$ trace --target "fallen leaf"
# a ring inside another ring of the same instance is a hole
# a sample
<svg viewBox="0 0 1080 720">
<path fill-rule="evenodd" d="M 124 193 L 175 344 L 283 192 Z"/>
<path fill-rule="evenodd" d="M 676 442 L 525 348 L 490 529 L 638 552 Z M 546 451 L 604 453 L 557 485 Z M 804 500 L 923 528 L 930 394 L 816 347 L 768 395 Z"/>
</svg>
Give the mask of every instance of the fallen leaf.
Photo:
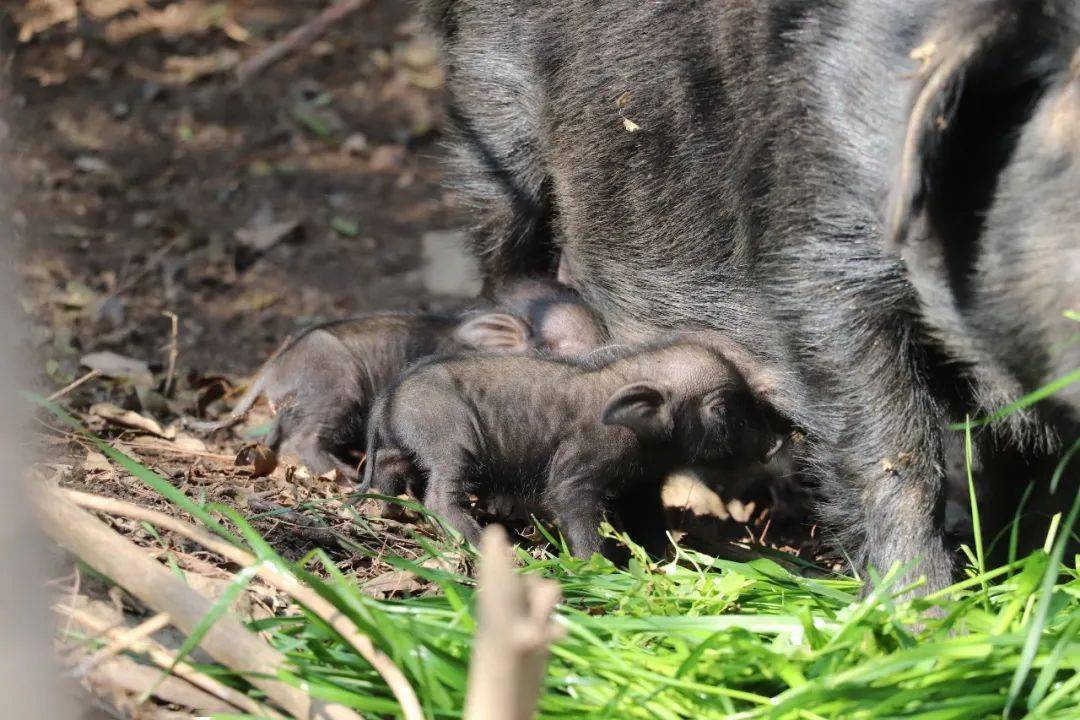
<svg viewBox="0 0 1080 720">
<path fill-rule="evenodd" d="M 275 292 L 255 289 L 239 297 L 234 305 L 238 308 L 251 312 L 258 312 L 274 305 L 282 300 L 282 295 Z"/>
<path fill-rule="evenodd" d="M 344 130 L 346 126 L 340 115 L 333 108 L 320 107 L 317 103 L 307 102 L 297 102 L 292 109 L 292 115 L 295 120 L 311 133 L 321 138 L 327 138 Z"/>
<path fill-rule="evenodd" d="M 238 467 L 245 467 L 250 466 L 252 470 L 252 477 L 267 477 L 277 468 L 278 460 L 277 455 L 268 447 L 260 443 L 252 443 L 241 448 L 236 457 L 234 464 Z"/>
<path fill-rule="evenodd" d="M 186 36 L 204 34 L 213 27 L 222 28 L 232 39 L 242 42 L 247 39 L 247 32 L 236 23 L 227 13 L 209 8 L 206 0 L 182 0 L 168 4 L 159 10 L 142 2 L 94 3 L 99 5 L 114 4 L 125 4 L 142 6 L 134 15 L 114 13 L 114 19 L 105 26 L 105 37 L 108 42 L 115 44 L 123 43 L 144 34 L 158 32 L 167 40 L 177 40 Z M 102 14 L 109 14 L 114 8 L 97 10 Z"/>
<path fill-rule="evenodd" d="M 362 584 L 362 589 L 369 594 L 385 597 L 407 594 L 412 594 L 424 589 L 425 585 L 417 580 L 417 575 L 409 571 L 391 571 L 378 576 Z"/>
<path fill-rule="evenodd" d="M 405 148 L 400 145 L 383 145 L 376 148 L 371 152 L 369 160 L 369 168 L 375 172 L 383 172 L 393 170 L 401 166 L 405 157 Z"/>
<path fill-rule="evenodd" d="M 66 283 L 64 291 L 55 298 L 58 304 L 77 309 L 85 308 L 99 299 L 98 294 L 85 284 L 76 280 L 71 280 Z"/>
<path fill-rule="evenodd" d="M 342 150 L 347 154 L 354 156 L 359 156 L 367 152 L 369 148 L 369 142 L 367 137 L 364 133 L 357 132 L 349 136 L 342 144 Z"/>
<path fill-rule="evenodd" d="M 204 78 L 228 72 L 238 64 L 240 59 L 239 53 L 230 49 L 223 49 L 214 53 L 200 56 L 186 56 L 176 55 L 167 57 L 164 62 L 162 71 L 135 65 L 128 66 L 129 73 L 142 80 L 148 80 L 165 85 L 187 85 Z"/>
<path fill-rule="evenodd" d="M 330 228 L 340 235 L 347 237 L 357 237 L 360 233 L 359 225 L 355 222 L 346 218 L 336 216 L 330 220 Z"/>
<path fill-rule="evenodd" d="M 26 77 L 36 80 L 41 87 L 50 87 L 67 83 L 68 77 L 64 72 L 52 71 L 39 67 L 32 67 L 24 70 L 23 73 Z"/>
<path fill-rule="evenodd" d="M 133 8 L 138 5 L 143 4 L 138 0 L 82 0 L 85 10 L 93 19 L 98 21 L 107 20 Z"/>
<path fill-rule="evenodd" d="M 16 24 L 19 28 L 18 39 L 19 43 L 26 43 L 32 39 L 38 34 L 58 24 L 73 21 L 77 18 L 78 11 L 74 0 L 30 0 L 21 6 L 17 3 L 8 11 L 12 13 Z"/>
<path fill-rule="evenodd" d="M 85 354 L 80 361 L 82 365 L 92 370 L 96 370 L 103 375 L 110 378 L 129 381 L 138 387 L 148 388 L 153 386 L 154 379 L 147 363 L 144 361 L 128 357 L 108 351 Z"/>
<path fill-rule="evenodd" d="M 438 55 L 438 49 L 434 40 L 425 34 L 415 38 L 400 48 L 400 56 L 406 66 L 414 70 L 423 70 L 433 66 L 437 63 Z"/>
<path fill-rule="evenodd" d="M 207 452 L 207 445 L 200 439 L 191 435 L 181 434 L 175 438 L 174 443 L 178 449 L 190 452 Z"/>
<path fill-rule="evenodd" d="M 132 429 L 141 430 L 164 439 L 171 440 L 176 437 L 176 428 L 171 426 L 164 428 L 156 421 L 133 411 L 124 409 L 109 403 L 97 403 L 90 408 L 91 414 L 113 424 Z"/>
<path fill-rule="evenodd" d="M 240 59 L 239 53 L 230 49 L 223 49 L 211 54 L 199 56 L 169 56 L 164 63 L 165 72 L 172 78 L 184 84 L 189 84 L 199 79 L 231 70 L 237 65 Z"/>
<path fill-rule="evenodd" d="M 104 160 L 98 157 L 91 155 L 80 155 L 74 159 L 74 167 L 81 172 L 89 174 L 111 174 L 113 171 L 112 167 Z"/>
<path fill-rule="evenodd" d="M 253 225 L 237 230 L 235 234 L 238 243 L 255 252 L 265 252 L 280 242 L 296 234 L 300 227 L 299 220 L 287 220 L 280 222 L 274 222 L 264 225 Z"/>
<path fill-rule="evenodd" d="M 623 125 L 627 132 L 631 132 L 631 133 L 641 130 L 640 126 L 631 120 L 627 118 L 623 118 Z"/>
<path fill-rule="evenodd" d="M 102 151 L 106 149 L 107 144 L 91 119 L 85 114 L 76 114 L 68 110 L 57 110 L 50 118 L 58 134 L 67 142 L 77 148 L 92 151 Z"/>
<path fill-rule="evenodd" d="M 86 458 L 83 463 L 82 468 L 85 472 L 111 471 L 111 465 L 106 457 L 102 454 L 92 451 L 88 451 Z"/>
<path fill-rule="evenodd" d="M 323 58 L 334 55 L 335 51 L 335 46 L 331 41 L 321 40 L 313 43 L 310 48 L 309 52 L 315 57 Z"/>
</svg>

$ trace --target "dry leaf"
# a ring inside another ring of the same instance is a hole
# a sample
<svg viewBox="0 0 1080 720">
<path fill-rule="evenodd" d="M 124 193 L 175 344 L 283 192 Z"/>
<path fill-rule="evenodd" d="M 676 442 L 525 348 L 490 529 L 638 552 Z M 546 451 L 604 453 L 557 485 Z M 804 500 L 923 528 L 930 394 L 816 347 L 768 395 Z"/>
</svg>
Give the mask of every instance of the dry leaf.
<svg viewBox="0 0 1080 720">
<path fill-rule="evenodd" d="M 623 125 L 627 132 L 631 132 L 631 133 L 641 130 L 640 126 L 631 120 L 627 118 L 623 118 Z"/>
<path fill-rule="evenodd" d="M 128 4 L 141 6 L 136 14 L 125 14 L 110 21 L 105 28 L 105 37 L 110 43 L 119 44 L 148 33 L 157 32 L 167 39 L 176 40 L 186 36 L 204 34 L 213 27 L 222 27 L 235 41 L 240 37 L 247 39 L 247 31 L 236 27 L 236 21 L 227 15 L 215 11 L 206 0 L 183 0 L 171 3 L 160 9 L 152 8 L 143 0 L 130 0 Z M 93 4 L 102 6 L 123 4 L 125 0 L 99 0 Z M 102 7 L 97 12 L 106 13 L 113 9 Z"/>
<path fill-rule="evenodd" d="M 223 49 L 211 54 L 200 56 L 170 56 L 165 59 L 163 70 L 156 70 L 135 65 L 128 66 L 128 71 L 135 77 L 165 85 L 186 85 L 206 77 L 231 71 L 239 63 L 240 54 L 230 49 Z"/>
<path fill-rule="evenodd" d="M 106 457 L 102 454 L 92 451 L 88 451 L 86 458 L 83 463 L 82 469 L 87 472 L 111 471 L 111 465 Z"/>
<path fill-rule="evenodd" d="M 252 466 L 252 477 L 267 477 L 277 468 L 278 459 L 275 453 L 268 447 L 260 443 L 255 443 L 243 446 L 236 456 L 234 464 L 238 467 Z"/>
<path fill-rule="evenodd" d="M 188 84 L 205 77 L 230 71 L 239 63 L 240 57 L 239 53 L 230 49 L 223 49 L 211 54 L 200 56 L 171 56 L 165 59 L 164 65 L 166 73 L 171 80 L 183 84 Z"/>
<path fill-rule="evenodd" d="M 111 174 L 113 170 L 109 163 L 98 157 L 90 155 L 80 155 L 74 159 L 73 165 L 78 171 L 89 174 Z"/>
<path fill-rule="evenodd" d="M 90 408 L 90 413 L 111 423 L 120 426 L 143 431 L 170 441 L 176 437 L 176 427 L 163 428 L 159 423 L 136 412 L 124 409 L 109 403 L 97 403 Z"/>
<path fill-rule="evenodd" d="M 408 571 L 391 571 L 378 576 L 363 584 L 362 589 L 369 594 L 384 598 L 397 595 L 412 594 L 424 589 L 425 585 L 417 580 L 417 575 Z"/>
<path fill-rule="evenodd" d="M 24 4 L 16 3 L 10 11 L 19 27 L 18 42 L 23 43 L 28 42 L 38 34 L 56 25 L 75 20 L 78 12 L 75 0 L 29 0 Z"/>
<path fill-rule="evenodd" d="M 235 234 L 237 242 L 255 252 L 265 252 L 280 242 L 296 234 L 300 227 L 299 220 L 288 220 L 280 222 L 275 222 L 264 225 L 254 225 L 237 230 Z"/>
<path fill-rule="evenodd" d="M 84 355 L 80 361 L 81 365 L 97 371 L 106 377 L 129 381 L 139 387 L 152 387 L 154 383 L 153 375 L 150 370 L 148 364 L 144 361 L 123 356 L 113 352 L 106 351 Z"/>
<path fill-rule="evenodd" d="M 69 280 L 66 284 L 63 291 L 56 294 L 51 298 L 57 303 L 69 308 L 82 309 L 100 301 L 99 295 L 87 285 L 77 280 Z M 70 227 L 63 230 L 71 233 L 72 237 L 80 236 L 81 228 Z"/>
<path fill-rule="evenodd" d="M 134 8 L 138 7 L 140 8 L 146 6 L 146 0 L 82 0 L 83 6 L 88 14 L 94 19 L 100 21 L 109 19 Z"/>
<path fill-rule="evenodd" d="M 616 100 L 617 107 L 621 110 L 625 109 L 627 106 L 631 97 L 631 93 L 627 91 L 622 93 Z"/>
<path fill-rule="evenodd" d="M 174 443 L 178 449 L 190 452 L 207 452 L 207 445 L 199 438 L 185 434 L 180 434 L 175 438 Z"/>
</svg>

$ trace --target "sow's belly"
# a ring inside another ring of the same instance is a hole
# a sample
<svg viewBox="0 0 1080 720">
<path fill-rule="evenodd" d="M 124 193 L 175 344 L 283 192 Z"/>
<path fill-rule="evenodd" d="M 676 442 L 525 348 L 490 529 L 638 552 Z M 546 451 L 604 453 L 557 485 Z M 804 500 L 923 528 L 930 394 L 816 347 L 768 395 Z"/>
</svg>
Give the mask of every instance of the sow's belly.
<svg viewBox="0 0 1080 720">
<path fill-rule="evenodd" d="M 755 327 L 763 316 L 755 293 L 747 290 L 737 268 L 723 260 L 700 262 L 681 255 L 699 255 L 676 248 L 668 251 L 667 258 L 651 256 L 643 260 L 641 252 L 634 252 L 626 246 L 608 245 L 601 241 L 589 241 L 564 248 L 560 271 L 562 278 L 581 292 L 583 296 L 602 316 L 607 324 L 614 342 L 634 344 L 673 330 L 706 329 L 723 331 L 735 336 L 761 334 Z"/>
</svg>

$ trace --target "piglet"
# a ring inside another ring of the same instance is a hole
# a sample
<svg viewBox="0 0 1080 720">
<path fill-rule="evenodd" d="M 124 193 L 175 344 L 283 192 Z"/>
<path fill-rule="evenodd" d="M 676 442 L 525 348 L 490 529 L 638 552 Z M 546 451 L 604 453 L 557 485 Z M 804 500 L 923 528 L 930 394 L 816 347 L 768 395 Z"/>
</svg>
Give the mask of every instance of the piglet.
<svg viewBox="0 0 1080 720">
<path fill-rule="evenodd" d="M 547 512 L 559 524 L 574 554 L 583 558 L 604 550 L 597 528 L 605 514 L 612 514 L 634 539 L 655 555 L 663 552 L 666 529 L 660 495 L 661 482 L 673 469 L 692 464 L 724 464 L 730 468 L 765 459 L 777 444 L 768 408 L 753 395 L 739 371 L 719 352 L 705 345 L 675 339 L 643 349 L 604 353 L 604 359 L 596 362 L 478 354 L 430 359 L 419 364 L 394 382 L 375 403 L 369 427 L 364 487 L 392 496 L 407 490 L 471 542 L 477 543 L 481 528 L 468 509 L 469 494 L 510 496 Z"/>
<path fill-rule="evenodd" d="M 370 405 L 375 396 L 411 363 L 431 355 L 478 349 L 496 353 L 520 354 L 532 351 L 560 354 L 572 351 L 584 352 L 603 341 L 603 325 L 576 294 L 553 283 L 531 280 L 507 287 L 506 313 L 499 308 L 446 315 L 400 312 L 379 313 L 312 326 L 290 337 L 265 363 L 226 420 L 211 424 L 196 423 L 195 428 L 209 433 L 240 423 L 258 399 L 265 395 L 275 416 L 265 443 L 276 452 L 294 453 L 310 471 L 318 475 L 336 469 L 349 481 L 357 481 Z"/>
</svg>

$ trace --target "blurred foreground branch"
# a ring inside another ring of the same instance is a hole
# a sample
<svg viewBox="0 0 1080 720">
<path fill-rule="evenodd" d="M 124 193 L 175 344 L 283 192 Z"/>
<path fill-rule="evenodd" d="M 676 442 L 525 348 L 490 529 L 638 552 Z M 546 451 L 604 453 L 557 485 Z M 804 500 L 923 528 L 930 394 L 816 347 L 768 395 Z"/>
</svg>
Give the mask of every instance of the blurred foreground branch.
<svg viewBox="0 0 1080 720">
<path fill-rule="evenodd" d="M 370 639 L 359 631 L 349 618 L 341 613 L 328 602 L 308 587 L 300 584 L 297 580 L 266 563 L 258 569 L 258 576 L 275 588 L 290 595 L 299 603 L 323 620 L 376 669 L 385 680 L 401 706 L 402 713 L 406 720 L 423 720 L 424 716 L 415 692 L 405 676 L 389 657 L 376 648 Z M 243 567 L 252 566 L 257 559 L 248 552 L 236 547 L 205 530 L 179 519 L 154 510 L 121 500 L 68 490 L 53 490 L 52 494 L 60 495 L 82 507 L 144 521 L 187 538 Z"/>
<path fill-rule="evenodd" d="M 561 637 L 561 628 L 551 623 L 551 614 L 561 598 L 559 586 L 553 581 L 516 573 L 507 536 L 499 525 L 491 525 L 486 529 L 481 542 L 481 562 L 479 570 L 478 610 L 479 624 L 470 667 L 465 713 L 465 720 L 528 720 L 533 717 L 544 677 L 550 644 Z"/>
<path fill-rule="evenodd" d="M 45 531 L 63 547 L 112 580 L 157 612 L 168 613 L 174 625 L 187 634 L 191 634 L 211 609 L 212 603 L 147 555 L 141 549 L 74 504 L 58 489 L 42 489 L 35 497 Z M 350 709 L 316 700 L 299 690 L 276 679 L 278 671 L 287 662 L 284 655 L 265 644 L 230 614 L 219 619 L 205 635 L 200 644 L 211 657 L 239 673 L 295 718 L 335 720 L 357 720 L 358 716 Z"/>
</svg>

